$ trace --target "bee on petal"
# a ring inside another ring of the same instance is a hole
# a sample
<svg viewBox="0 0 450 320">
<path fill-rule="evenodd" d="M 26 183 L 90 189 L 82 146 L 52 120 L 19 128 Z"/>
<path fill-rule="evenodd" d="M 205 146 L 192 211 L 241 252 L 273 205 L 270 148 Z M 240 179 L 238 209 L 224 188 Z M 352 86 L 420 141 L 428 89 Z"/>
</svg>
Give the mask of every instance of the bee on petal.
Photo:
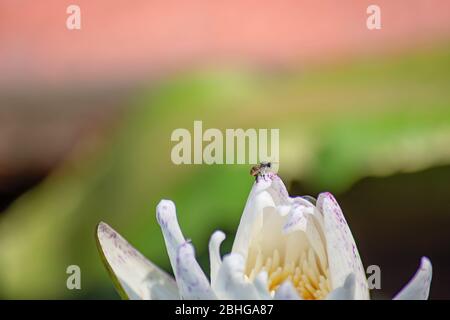
<svg viewBox="0 0 450 320">
<path fill-rule="evenodd" d="M 271 169 L 272 165 L 272 163 L 270 162 L 262 162 L 252 167 L 250 171 L 250 175 L 255 177 L 257 180 L 258 176 L 265 175 L 267 171 Z"/>
</svg>

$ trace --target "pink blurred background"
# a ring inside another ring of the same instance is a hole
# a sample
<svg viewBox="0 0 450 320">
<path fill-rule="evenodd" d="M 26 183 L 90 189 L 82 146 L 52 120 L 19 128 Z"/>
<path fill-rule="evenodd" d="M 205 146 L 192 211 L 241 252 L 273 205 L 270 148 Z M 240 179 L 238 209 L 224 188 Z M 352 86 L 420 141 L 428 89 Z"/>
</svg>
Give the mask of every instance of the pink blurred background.
<svg viewBox="0 0 450 320">
<path fill-rule="evenodd" d="M 358 55 L 400 50 L 412 46 L 423 45 L 448 37 L 450 30 L 450 2 L 445 0 L 422 0 L 372 1 L 360 0 L 340 1 L 338 6 L 335 1 L 257 1 L 253 0 L 235 1 L 153 1 L 137 0 L 132 2 L 122 0 L 72 1 L 50 0 L 36 2 L 29 0 L 22 1 L 2 0 L 0 4 L 0 89 L 16 90 L 27 86 L 45 88 L 52 86 L 70 88 L 76 86 L 125 84 L 178 68 L 186 67 L 199 62 L 243 62 L 262 66 L 273 65 L 303 64 Z M 382 30 L 371 31 L 366 28 L 366 8 L 371 4 L 378 4 L 382 11 Z M 81 7 L 81 30 L 67 30 L 65 23 L 67 18 L 66 9 L 71 3 Z"/>
</svg>

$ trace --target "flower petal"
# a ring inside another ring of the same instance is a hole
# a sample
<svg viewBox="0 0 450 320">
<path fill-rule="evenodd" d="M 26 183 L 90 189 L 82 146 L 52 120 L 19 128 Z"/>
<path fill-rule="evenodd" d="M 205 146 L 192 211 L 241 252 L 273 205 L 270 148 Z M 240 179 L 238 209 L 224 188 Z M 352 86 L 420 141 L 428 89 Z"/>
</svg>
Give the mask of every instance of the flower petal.
<svg viewBox="0 0 450 320">
<path fill-rule="evenodd" d="M 319 210 L 323 215 L 324 227 L 330 272 L 331 284 L 333 289 L 343 286 L 346 279 L 349 274 L 355 274 L 355 299 L 369 299 L 369 294 L 367 281 L 363 267 L 353 236 L 340 208 L 333 196 L 329 193 L 323 193 L 318 196 L 317 206 Z"/>
<path fill-rule="evenodd" d="M 200 300 L 205 300 L 216 299 L 216 297 L 212 290 L 208 280 L 195 258 L 194 248 L 190 243 L 186 242 L 178 246 L 176 264 L 176 278 L 180 293 L 183 299 Z"/>
<path fill-rule="evenodd" d="M 315 207 L 309 206 L 305 206 L 303 198 L 298 197 L 296 198 L 292 198 L 293 204 L 290 212 L 283 227 L 283 233 L 286 234 L 294 232 L 298 230 L 304 231 L 310 244 L 319 258 L 320 265 L 325 271 L 326 261 L 326 254 L 324 245 L 325 241 L 323 234 L 320 232 L 323 224 L 322 219 L 319 215 L 318 211 Z M 297 252 L 298 248 L 296 248 Z"/>
<path fill-rule="evenodd" d="M 258 292 L 260 296 L 260 299 L 265 300 L 272 300 L 272 298 L 268 290 L 268 273 L 265 271 L 261 271 L 255 278 L 255 279 L 253 283 Z"/>
<path fill-rule="evenodd" d="M 224 257 L 215 283 L 213 287 L 215 293 L 219 299 L 224 299 L 253 300 L 261 299 L 260 293 L 253 283 L 247 280 L 244 274 L 244 259 L 240 254 L 232 253 Z"/>
<path fill-rule="evenodd" d="M 169 200 L 161 200 L 157 206 L 156 211 L 157 220 L 161 228 L 164 238 L 172 269 L 176 277 L 176 262 L 177 250 L 180 245 L 186 241 L 182 233 L 178 223 L 175 204 Z"/>
<path fill-rule="evenodd" d="M 420 266 L 416 273 L 413 277 L 408 283 L 394 298 L 394 300 L 426 300 L 428 299 L 431 282 L 432 276 L 432 266 L 430 261 L 427 257 L 422 257 Z"/>
<path fill-rule="evenodd" d="M 274 297 L 275 300 L 303 300 L 298 294 L 291 282 L 291 281 L 287 280 L 282 284 L 280 286 L 276 291 Z"/>
<path fill-rule="evenodd" d="M 347 276 L 343 285 L 342 286 L 335 289 L 327 295 L 326 299 L 329 300 L 354 300 L 355 298 L 355 275 L 352 273 Z"/>
<path fill-rule="evenodd" d="M 110 274 L 119 293 L 123 298 L 136 299 L 179 299 L 178 290 L 177 286 L 173 278 L 148 260 L 105 222 L 100 222 L 97 227 L 96 237 L 98 249 L 104 263 Z"/>
<path fill-rule="evenodd" d="M 313 208 L 308 208 L 302 205 L 298 204 L 294 204 L 291 208 L 287 217 L 286 223 L 283 227 L 283 233 L 287 234 L 288 233 L 299 230 L 306 232 L 308 220 L 308 216 L 307 215 L 313 212 Z"/>
<path fill-rule="evenodd" d="M 305 212 L 309 212 L 309 209 L 313 210 L 314 206 L 307 200 L 300 197 L 294 198 L 290 198 L 285 186 L 280 178 L 276 174 L 270 173 L 258 177 L 252 188 L 243 212 L 233 245 L 232 252 L 241 254 L 246 260 L 251 239 L 254 239 L 255 234 L 260 231 L 263 224 L 263 214 L 267 212 L 267 216 L 271 215 L 275 220 L 279 216 L 284 216 L 290 213 L 292 206 L 303 206 Z M 295 219 L 296 217 L 291 218 Z"/>
<path fill-rule="evenodd" d="M 220 254 L 220 246 L 222 242 L 223 242 L 225 238 L 225 234 L 221 231 L 215 231 L 211 237 L 210 241 L 209 242 L 209 247 L 210 269 L 210 273 L 211 283 L 214 283 L 216 279 L 218 271 L 222 262 L 222 260 Z"/>
<path fill-rule="evenodd" d="M 261 228 L 263 222 L 262 215 L 265 207 L 274 207 L 274 203 L 270 194 L 266 191 L 271 185 L 272 179 L 265 176 L 262 176 L 257 179 L 252 188 L 239 223 L 232 249 L 232 253 L 238 253 L 245 259 L 247 258 L 248 250 L 253 235 Z"/>
</svg>

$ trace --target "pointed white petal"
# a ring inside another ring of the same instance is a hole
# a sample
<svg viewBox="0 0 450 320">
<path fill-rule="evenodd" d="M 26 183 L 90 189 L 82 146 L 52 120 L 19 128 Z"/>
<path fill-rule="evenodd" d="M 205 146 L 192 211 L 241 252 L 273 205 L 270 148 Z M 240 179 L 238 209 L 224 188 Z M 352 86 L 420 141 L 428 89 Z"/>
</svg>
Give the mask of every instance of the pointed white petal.
<svg viewBox="0 0 450 320">
<path fill-rule="evenodd" d="M 275 175 L 268 175 L 265 179 L 271 181 L 270 187 L 266 189 L 270 194 L 274 202 L 277 207 L 282 207 L 291 205 L 292 200 L 289 196 L 288 192 L 283 182 L 278 176 L 274 174 Z"/>
<path fill-rule="evenodd" d="M 232 253 L 239 253 L 245 259 L 247 258 L 248 250 L 251 240 L 257 231 L 261 228 L 263 220 L 262 219 L 262 215 L 265 207 L 275 207 L 271 195 L 265 190 L 270 187 L 272 179 L 261 176 L 254 184 L 251 191 L 244 209 L 232 248 Z"/>
<path fill-rule="evenodd" d="M 211 283 L 214 283 L 216 279 L 218 271 L 222 262 L 222 261 L 220 253 L 220 246 L 222 242 L 223 242 L 225 238 L 225 234 L 221 231 L 215 231 L 211 237 L 211 238 L 209 242 L 209 247 L 210 269 L 210 273 Z"/>
<path fill-rule="evenodd" d="M 355 299 L 369 299 L 369 294 L 367 281 L 361 260 L 354 240 L 348 225 L 339 206 L 333 196 L 329 193 L 323 193 L 318 196 L 317 206 L 320 212 L 322 212 L 324 221 L 324 235 L 325 233 L 331 283 L 333 289 L 341 287 L 344 283 L 347 276 L 353 273 L 355 276 Z"/>
<path fill-rule="evenodd" d="M 269 174 L 259 177 L 253 186 L 244 209 L 233 245 L 232 252 L 241 254 L 246 260 L 250 243 L 253 238 L 261 229 L 263 222 L 263 214 L 271 212 L 277 216 L 286 216 L 291 210 L 291 206 L 304 206 L 307 213 L 309 209 L 313 210 L 314 206 L 309 202 L 301 197 L 291 199 L 281 179 L 276 174 Z"/>
<path fill-rule="evenodd" d="M 183 299 L 198 300 L 205 300 L 216 299 L 216 297 L 212 290 L 208 280 L 195 258 L 195 254 L 193 246 L 190 243 L 186 242 L 178 246 L 176 262 L 176 278 L 180 293 Z"/>
<path fill-rule="evenodd" d="M 112 278 L 117 289 L 123 298 L 136 299 L 179 299 L 178 290 L 177 286 L 173 278 L 148 260 L 113 229 L 105 223 L 102 222 L 98 224 L 96 236 L 98 248 L 104 262 Z"/>
<path fill-rule="evenodd" d="M 161 200 L 157 206 L 156 211 L 157 220 L 161 228 L 164 238 L 172 269 L 176 277 L 176 263 L 177 249 L 185 240 L 178 223 L 175 205 L 172 201 L 168 200 Z"/>
<path fill-rule="evenodd" d="M 261 298 L 258 290 L 254 285 L 254 284 L 247 280 L 244 274 L 244 259 L 240 254 L 232 253 L 224 257 L 215 283 L 213 287 L 215 294 L 219 299 L 232 300 L 236 299 L 241 300 L 257 300 Z"/>
<path fill-rule="evenodd" d="M 318 255 L 320 265 L 324 271 L 326 269 L 327 261 L 327 256 L 325 247 L 326 243 L 325 237 L 323 233 L 323 226 L 319 227 L 320 223 L 317 218 L 317 215 L 309 215 L 308 218 L 307 230 L 306 231 L 307 238 L 314 251 Z"/>
<path fill-rule="evenodd" d="M 346 278 L 344 283 L 342 286 L 335 289 L 327 295 L 326 299 L 329 300 L 354 300 L 355 298 L 355 275 L 353 274 L 349 274 Z"/>
<path fill-rule="evenodd" d="M 428 299 L 431 282 L 432 276 L 432 266 L 430 261 L 427 257 L 422 257 L 420 266 L 413 278 L 409 282 L 394 298 L 394 300 L 426 300 Z"/>
<path fill-rule="evenodd" d="M 303 300 L 298 294 L 291 282 L 288 280 L 281 284 L 280 286 L 276 291 L 274 297 L 275 300 Z"/>
</svg>

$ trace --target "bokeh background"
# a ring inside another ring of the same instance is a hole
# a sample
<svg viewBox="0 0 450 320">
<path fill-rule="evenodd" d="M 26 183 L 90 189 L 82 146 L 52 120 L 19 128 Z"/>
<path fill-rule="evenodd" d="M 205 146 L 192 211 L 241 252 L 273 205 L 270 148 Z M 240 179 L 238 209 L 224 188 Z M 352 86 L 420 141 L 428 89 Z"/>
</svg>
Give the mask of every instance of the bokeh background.
<svg viewBox="0 0 450 320">
<path fill-rule="evenodd" d="M 389 299 L 414 275 L 422 255 L 430 256 L 434 269 L 431 299 L 450 299 L 450 2 L 445 0 L 347 1 L 194 1 L 54 0 L 32 1 L 0 0 L 0 298 L 83 299 L 118 298 L 95 247 L 94 228 L 101 219 L 111 225 L 154 262 L 170 271 L 164 244 L 155 217 L 155 206 L 162 197 L 176 201 L 181 227 L 193 242 L 202 265 L 208 270 L 207 241 L 213 230 L 222 229 L 228 236 L 222 253 L 229 251 L 253 179 L 248 175 L 250 165 L 172 165 L 170 133 L 178 127 L 192 130 L 193 120 L 203 120 L 204 128 L 280 128 L 280 174 L 292 194 L 302 195 L 333 191 L 345 212 L 365 265 L 378 264 L 382 272 L 382 289 L 371 292 L 374 298 Z M 369 31 L 366 26 L 366 9 L 371 3 L 381 6 L 382 30 Z M 72 264 L 81 266 L 82 290 L 69 291 L 66 287 L 66 267 Z M 81 7 L 81 30 L 66 29 L 66 8 L 72 3 Z"/>
</svg>

